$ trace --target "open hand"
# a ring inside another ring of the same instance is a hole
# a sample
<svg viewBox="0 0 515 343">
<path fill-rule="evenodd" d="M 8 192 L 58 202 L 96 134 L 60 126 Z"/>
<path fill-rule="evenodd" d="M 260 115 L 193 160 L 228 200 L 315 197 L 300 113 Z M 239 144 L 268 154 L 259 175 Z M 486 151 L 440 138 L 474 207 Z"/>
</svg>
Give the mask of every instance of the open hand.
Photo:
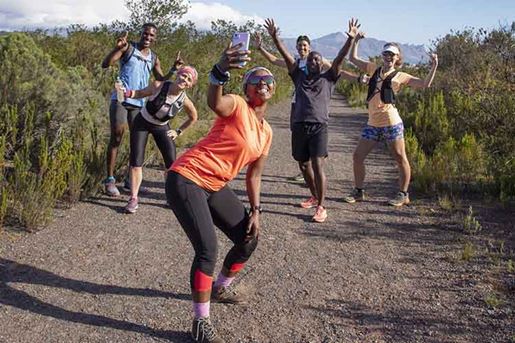
<svg viewBox="0 0 515 343">
<path fill-rule="evenodd" d="M 348 24 L 348 30 L 347 35 L 352 38 L 354 38 L 358 35 L 361 24 L 358 24 L 358 20 L 352 17 Z"/>
<path fill-rule="evenodd" d="M 278 37 L 279 35 L 279 29 L 275 24 L 274 20 L 269 18 L 265 19 L 265 24 L 264 26 L 267 30 L 271 37 Z"/>
</svg>

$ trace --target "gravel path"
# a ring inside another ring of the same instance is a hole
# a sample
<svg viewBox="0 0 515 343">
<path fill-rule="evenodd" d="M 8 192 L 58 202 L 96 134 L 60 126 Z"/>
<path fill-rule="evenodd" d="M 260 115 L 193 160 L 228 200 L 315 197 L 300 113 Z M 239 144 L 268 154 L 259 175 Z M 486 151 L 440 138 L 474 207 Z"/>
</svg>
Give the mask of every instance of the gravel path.
<svg viewBox="0 0 515 343">
<path fill-rule="evenodd" d="M 212 304 L 212 318 L 218 330 L 228 342 L 271 342 L 275 343 L 328 342 L 509 342 L 513 337 L 513 312 L 489 310 L 482 299 L 491 291 L 491 285 L 482 277 L 485 266 L 461 263 L 457 257 L 462 249 L 461 233 L 453 230 L 451 221 L 428 200 L 414 197 L 411 206 L 395 209 L 385 205 L 387 198 L 395 192 L 397 172 L 385 148 L 376 148 L 367 162 L 367 182 L 370 201 L 353 205 L 345 204 L 340 200 L 352 185 L 352 152 L 367 116 L 349 107 L 336 96 L 331 103 L 330 156 L 326 167 L 329 185 L 327 206 L 329 217 L 325 224 L 311 223 L 312 210 L 301 209 L 297 204 L 308 196 L 307 189 L 288 181 L 287 177 L 297 174 L 297 168 L 290 156 L 290 137 L 288 125 L 289 104 L 284 102 L 271 107 L 269 120 L 274 129 L 274 141 L 262 184 L 263 230 L 259 246 L 236 286 L 249 297 L 250 305 L 240 307 Z M 151 190 L 142 196 L 139 211 L 134 215 L 123 214 L 126 197 L 115 199 L 102 196 L 80 203 L 72 209 L 59 211 L 56 219 L 49 227 L 34 234 L 11 234 L 0 240 L 0 342 L 190 342 L 191 309 L 188 280 L 192 249 L 171 211 L 165 207 L 162 172 L 146 168 L 144 185 Z M 245 202 L 244 175 L 240 176 L 231 184 Z M 226 237 L 219 235 L 220 247 L 219 266 L 229 246 Z"/>
</svg>

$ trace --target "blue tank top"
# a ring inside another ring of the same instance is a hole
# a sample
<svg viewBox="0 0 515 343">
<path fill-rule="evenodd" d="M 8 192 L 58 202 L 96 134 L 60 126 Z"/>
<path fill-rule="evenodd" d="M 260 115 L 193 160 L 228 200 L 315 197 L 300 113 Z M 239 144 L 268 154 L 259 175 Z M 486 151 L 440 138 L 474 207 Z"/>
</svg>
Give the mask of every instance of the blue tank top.
<svg viewBox="0 0 515 343">
<path fill-rule="evenodd" d="M 155 61 L 154 53 L 152 51 L 146 56 L 143 55 L 140 50 L 137 49 L 137 43 L 132 42 L 131 45 L 124 55 L 120 60 L 120 66 L 119 77 L 126 89 L 135 90 L 146 88 L 148 86 L 150 77 Z M 124 104 L 129 104 L 134 106 L 143 107 L 146 99 L 135 99 L 129 98 L 124 101 Z M 113 92 L 111 98 L 112 99 L 116 100 L 116 92 Z"/>
</svg>

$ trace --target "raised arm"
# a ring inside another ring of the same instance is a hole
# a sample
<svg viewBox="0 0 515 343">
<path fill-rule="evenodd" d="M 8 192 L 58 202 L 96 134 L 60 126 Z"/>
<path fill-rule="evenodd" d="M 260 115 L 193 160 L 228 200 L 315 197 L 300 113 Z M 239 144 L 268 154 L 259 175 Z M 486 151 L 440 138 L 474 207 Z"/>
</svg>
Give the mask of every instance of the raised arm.
<svg viewBox="0 0 515 343">
<path fill-rule="evenodd" d="M 358 45 L 360 40 L 365 37 L 364 33 L 362 32 L 358 32 L 358 33 L 355 40 L 354 40 L 352 45 L 349 59 L 351 63 L 352 63 L 361 70 L 365 72 L 367 71 L 367 68 L 368 62 L 363 60 L 359 58 L 357 53 Z"/>
<path fill-rule="evenodd" d="M 295 67 L 295 59 L 291 56 L 281 40 L 279 38 L 279 29 L 274 23 L 273 19 L 267 18 L 265 21 L 265 27 L 270 35 L 273 41 L 283 58 L 287 68 L 289 72 L 293 71 Z"/>
<path fill-rule="evenodd" d="M 163 75 L 163 74 L 159 58 L 156 57 L 156 61 L 154 67 L 152 71 L 154 76 L 156 80 L 161 81 L 165 81 L 171 78 L 180 67 L 184 65 L 184 62 L 180 55 L 182 51 L 178 51 L 174 62 L 172 66 L 166 75 Z"/>
<path fill-rule="evenodd" d="M 349 26 L 347 34 L 348 37 L 344 45 L 340 50 L 338 54 L 332 63 L 331 68 L 333 75 L 337 75 L 345 57 L 349 51 L 352 43 L 358 33 L 360 25 L 358 25 L 357 19 L 352 18 L 349 22 Z"/>
<path fill-rule="evenodd" d="M 263 155 L 248 166 L 246 176 L 246 185 L 249 202 L 252 210 L 247 229 L 247 235 L 246 239 L 248 240 L 259 237 L 260 225 L 259 221 L 260 213 L 260 198 L 261 178 L 264 168 L 266 162 L 267 156 Z"/>
<path fill-rule="evenodd" d="M 269 52 L 263 47 L 261 34 L 258 31 L 255 35 L 254 44 L 255 46 L 262 55 L 271 63 L 277 66 L 284 67 L 286 67 L 286 63 L 284 60 L 277 57 Z"/>
<path fill-rule="evenodd" d="M 438 64 L 438 58 L 437 54 L 433 53 L 430 55 L 431 63 L 431 68 L 428 74 L 424 80 L 414 77 L 413 77 L 407 82 L 408 86 L 419 89 L 426 88 L 430 87 L 434 78 Z"/>
<path fill-rule="evenodd" d="M 108 54 L 104 59 L 101 64 L 102 68 L 107 68 L 115 64 L 123 55 L 127 50 L 129 48 L 129 44 L 127 40 L 128 36 L 128 32 L 124 32 L 123 36 L 118 37 L 115 44 L 115 48 L 111 51 Z"/>
<path fill-rule="evenodd" d="M 224 51 L 219 61 L 213 67 L 209 77 L 209 83 L 207 101 L 209 106 L 218 116 L 227 117 L 232 113 L 235 104 L 233 96 L 227 95 L 223 95 L 223 86 L 229 79 L 229 69 L 240 69 L 244 67 L 240 63 L 252 60 L 247 56 L 251 52 L 247 50 L 239 50 L 241 43 L 233 47 L 229 42 L 229 46 Z"/>
</svg>

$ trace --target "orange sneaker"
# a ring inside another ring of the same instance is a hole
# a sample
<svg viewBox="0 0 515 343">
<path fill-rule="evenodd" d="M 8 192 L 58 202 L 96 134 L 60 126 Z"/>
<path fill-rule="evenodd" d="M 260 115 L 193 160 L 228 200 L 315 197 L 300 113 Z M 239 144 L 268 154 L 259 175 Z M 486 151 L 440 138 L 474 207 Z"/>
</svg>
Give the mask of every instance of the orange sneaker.
<svg viewBox="0 0 515 343">
<path fill-rule="evenodd" d="M 300 204 L 301 207 L 307 209 L 312 208 L 317 206 L 318 202 L 316 198 L 312 196 L 309 199 L 302 202 Z"/>
<path fill-rule="evenodd" d="M 320 223 L 324 222 L 327 218 L 327 213 L 326 209 L 322 206 L 317 206 L 315 214 L 312 219 L 313 219 L 313 221 Z"/>
</svg>

